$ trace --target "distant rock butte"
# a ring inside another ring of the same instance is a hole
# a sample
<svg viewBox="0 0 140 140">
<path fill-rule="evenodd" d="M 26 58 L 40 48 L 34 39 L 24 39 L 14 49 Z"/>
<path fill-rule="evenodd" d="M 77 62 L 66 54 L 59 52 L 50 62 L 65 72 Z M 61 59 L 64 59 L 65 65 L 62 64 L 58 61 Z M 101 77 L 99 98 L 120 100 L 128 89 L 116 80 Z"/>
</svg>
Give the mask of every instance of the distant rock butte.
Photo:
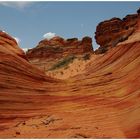
<svg viewBox="0 0 140 140">
<path fill-rule="evenodd" d="M 92 52 L 93 51 L 92 44 L 92 39 L 89 37 L 85 37 L 80 41 L 76 38 L 67 39 L 67 40 L 64 39 L 58 36 L 55 37 L 49 40 L 45 39 L 39 42 L 39 44 L 34 48 L 27 51 L 26 56 L 27 56 L 29 60 L 31 60 L 35 58 L 47 58 L 45 59 L 52 58 L 59 58 L 59 59 L 70 54 L 72 55 L 79 54 L 83 54 L 88 52 Z"/>
<path fill-rule="evenodd" d="M 118 43 L 122 42 L 128 39 L 129 35 L 130 36 L 137 30 L 138 20 L 140 16 L 139 15 L 139 11 L 138 9 L 137 14 L 127 15 L 125 18 L 121 19 L 117 18 L 113 18 L 109 20 L 104 21 L 98 24 L 97 29 L 96 27 L 95 37 L 97 44 L 101 45 L 100 46 L 99 49 L 96 50 L 95 53 L 102 53 L 106 52 L 109 48 L 115 47 Z"/>
</svg>

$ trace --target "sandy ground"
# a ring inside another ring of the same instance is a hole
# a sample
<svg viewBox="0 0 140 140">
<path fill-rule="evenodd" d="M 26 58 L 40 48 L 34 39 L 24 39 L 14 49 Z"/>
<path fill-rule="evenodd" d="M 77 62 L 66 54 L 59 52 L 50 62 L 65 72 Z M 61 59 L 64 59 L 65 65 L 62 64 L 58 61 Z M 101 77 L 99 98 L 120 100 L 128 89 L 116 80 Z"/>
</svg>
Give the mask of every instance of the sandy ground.
<svg viewBox="0 0 140 140">
<path fill-rule="evenodd" d="M 94 59 L 98 59 L 99 55 L 97 55 L 91 54 L 91 56 L 89 60 L 77 59 L 76 59 L 66 67 L 61 68 L 56 70 L 50 71 L 46 71 L 46 75 L 54 78 L 61 79 L 66 79 L 72 77 L 76 75 L 81 74 L 85 72 L 85 68 L 86 68 L 88 63 L 94 61 L 96 60 Z"/>
</svg>

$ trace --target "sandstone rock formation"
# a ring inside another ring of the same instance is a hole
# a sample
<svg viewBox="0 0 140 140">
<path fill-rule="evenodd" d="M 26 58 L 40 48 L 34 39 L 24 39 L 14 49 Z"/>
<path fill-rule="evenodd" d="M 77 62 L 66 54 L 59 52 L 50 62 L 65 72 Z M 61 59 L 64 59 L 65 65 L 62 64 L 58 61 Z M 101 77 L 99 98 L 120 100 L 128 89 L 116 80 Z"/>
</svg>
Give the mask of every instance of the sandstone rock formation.
<svg viewBox="0 0 140 140">
<path fill-rule="evenodd" d="M 0 138 L 140 138 L 140 63 L 140 40 L 137 36 L 140 32 L 140 19 L 138 18 L 135 32 L 124 41 L 118 44 L 103 55 L 94 55 L 96 58 L 88 63 L 83 73 L 71 78 L 64 80 L 59 80 L 53 79 L 47 76 L 41 71 L 27 61 L 27 60 L 20 56 L 23 52 L 18 47 L 12 38 L 12 45 L 9 45 L 10 40 L 6 34 L 1 38 L 0 36 L 0 41 L 2 40 L 5 45 L 0 45 Z"/>
<path fill-rule="evenodd" d="M 39 42 L 39 44 L 34 48 L 27 51 L 26 55 L 29 61 L 36 66 L 44 71 L 45 71 L 46 74 L 53 77 L 63 79 L 70 77 L 68 76 L 73 76 L 77 74 L 85 68 L 81 66 L 80 63 L 84 60 L 84 56 L 87 56 L 91 54 L 89 53 L 93 53 L 92 40 L 90 37 L 84 37 L 81 41 L 76 38 L 66 39 L 66 40 L 58 36 L 49 40 L 45 39 Z M 73 64 L 69 70 L 67 69 L 73 61 L 77 60 L 76 63 L 79 62 L 79 65 L 77 65 Z"/>
<path fill-rule="evenodd" d="M 109 48 L 115 47 L 118 43 L 128 39 L 129 36 L 136 31 L 137 24 L 139 13 L 138 14 L 128 15 L 125 18 L 121 19 L 117 18 L 113 18 L 109 20 L 104 21 L 97 25 L 95 36 L 97 44 L 101 45 L 100 46 L 100 47 L 97 51 L 96 49 L 96 53 L 102 53 L 106 52 Z"/>
<path fill-rule="evenodd" d="M 35 48 L 28 50 L 27 54 L 25 55 L 27 56 L 29 60 L 31 60 L 35 58 L 48 58 L 46 59 L 53 58 L 59 58 L 59 59 L 70 54 L 71 55 L 77 54 L 75 55 L 91 52 L 93 51 L 92 44 L 92 39 L 89 37 L 84 37 L 80 42 L 77 38 L 73 38 L 65 40 L 62 38 L 58 36 L 48 40 L 46 39 L 39 42 L 39 44 Z"/>
</svg>

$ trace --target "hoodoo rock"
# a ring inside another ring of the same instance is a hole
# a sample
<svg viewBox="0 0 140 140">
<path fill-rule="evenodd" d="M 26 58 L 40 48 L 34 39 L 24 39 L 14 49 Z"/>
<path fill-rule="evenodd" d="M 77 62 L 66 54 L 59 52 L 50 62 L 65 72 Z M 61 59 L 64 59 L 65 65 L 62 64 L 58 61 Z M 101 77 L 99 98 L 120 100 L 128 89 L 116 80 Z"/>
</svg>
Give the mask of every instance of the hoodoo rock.
<svg viewBox="0 0 140 140">
<path fill-rule="evenodd" d="M 137 25 L 138 18 L 138 14 L 134 14 L 132 15 L 127 15 L 125 18 L 121 19 L 117 18 L 113 18 L 109 20 L 104 21 L 98 24 L 97 29 L 96 27 L 95 38 L 98 45 L 99 43 L 100 47 L 97 51 L 96 49 L 96 53 L 103 53 L 107 51 L 110 48 L 114 47 L 119 43 L 125 40 L 127 40 L 130 35 L 135 32 Z"/>
</svg>

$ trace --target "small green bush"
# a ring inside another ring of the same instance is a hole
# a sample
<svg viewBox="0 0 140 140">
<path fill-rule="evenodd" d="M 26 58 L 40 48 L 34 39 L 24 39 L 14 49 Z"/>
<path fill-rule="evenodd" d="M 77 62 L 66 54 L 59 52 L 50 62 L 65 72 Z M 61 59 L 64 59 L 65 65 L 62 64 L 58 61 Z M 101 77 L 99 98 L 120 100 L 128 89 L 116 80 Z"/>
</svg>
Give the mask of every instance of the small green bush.
<svg viewBox="0 0 140 140">
<path fill-rule="evenodd" d="M 76 57 L 72 55 L 73 56 L 68 56 L 66 57 L 62 60 L 53 65 L 49 70 L 49 71 L 58 69 L 69 65 L 69 63 L 73 62 L 73 61 Z"/>
</svg>

